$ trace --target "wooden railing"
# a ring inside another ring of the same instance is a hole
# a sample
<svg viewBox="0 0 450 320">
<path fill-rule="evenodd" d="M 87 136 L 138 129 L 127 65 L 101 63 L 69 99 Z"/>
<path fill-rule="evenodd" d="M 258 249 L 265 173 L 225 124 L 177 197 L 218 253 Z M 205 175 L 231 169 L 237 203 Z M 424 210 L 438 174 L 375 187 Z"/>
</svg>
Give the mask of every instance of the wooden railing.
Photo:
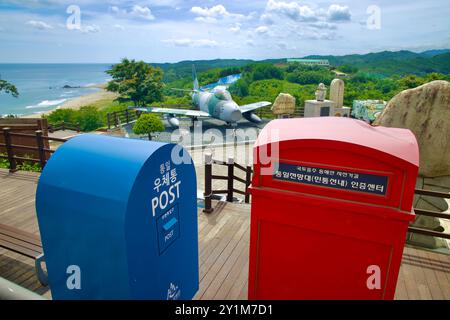
<svg viewBox="0 0 450 320">
<path fill-rule="evenodd" d="M 209 213 L 213 212 L 212 203 L 212 197 L 216 194 L 227 194 L 226 201 L 231 203 L 233 200 L 233 194 L 234 192 L 245 196 L 245 203 L 249 203 L 250 199 L 250 195 L 247 190 L 249 185 L 250 185 L 253 172 L 251 166 L 244 167 L 234 162 L 233 158 L 229 158 L 227 162 L 212 159 L 211 154 L 205 154 L 205 191 L 204 195 L 205 201 L 205 205 L 204 212 Z M 411 233 L 414 233 L 446 239 L 450 239 L 450 234 L 427 229 L 410 226 L 407 230 Z M 421 215 L 443 219 L 450 219 L 450 214 L 436 211 L 413 208 L 416 215 Z M 415 194 L 435 197 L 447 199 L 450 199 L 450 194 L 446 193 L 420 189 L 416 189 Z M 228 167 L 227 176 L 212 175 L 212 165 L 215 164 Z M 223 190 L 212 190 L 212 180 L 227 180 L 227 189 Z M 245 191 L 236 190 L 234 187 L 234 181 L 236 180 L 245 184 Z M 234 169 L 237 168 L 245 172 L 246 176 L 245 180 L 234 175 Z"/>
<path fill-rule="evenodd" d="M 409 232 L 436 237 L 450 239 L 450 234 L 448 234 L 441 232 L 415 227 L 409 227 L 408 230 Z M 450 219 L 450 214 L 431 210 L 427 210 L 415 208 L 414 209 L 416 215 L 421 215 L 438 218 L 443 219 Z M 446 193 L 420 189 L 416 189 L 415 192 L 416 195 L 421 195 L 434 197 L 446 199 L 450 199 L 450 194 Z"/>
<path fill-rule="evenodd" d="M 61 131 L 70 130 L 78 132 L 80 132 L 80 124 L 78 123 L 68 123 L 64 121 L 61 121 L 61 122 L 51 125 L 48 126 L 48 130 L 51 134 L 52 133 L 56 131 Z"/>
<path fill-rule="evenodd" d="M 245 203 L 250 203 L 250 195 L 248 191 L 248 187 L 251 183 L 252 169 L 250 166 L 245 167 L 235 163 L 232 157 L 228 158 L 227 162 L 212 159 L 212 154 L 205 154 L 205 191 L 204 195 L 205 201 L 205 205 L 204 212 L 209 213 L 213 212 L 212 203 L 212 196 L 218 194 L 226 194 L 226 199 L 228 202 L 232 202 L 234 198 L 234 193 L 243 195 Z M 212 180 L 223 180 L 227 181 L 227 190 L 212 190 Z M 215 175 L 212 172 L 212 165 L 215 164 L 227 167 L 227 176 Z M 235 168 L 245 173 L 245 179 L 242 178 L 235 175 Z M 245 187 L 244 191 L 235 188 L 235 181 L 242 183 Z"/>
<path fill-rule="evenodd" d="M 108 129 L 111 129 L 111 127 L 118 127 L 119 125 L 124 123 L 129 124 L 129 123 L 138 119 L 142 112 L 138 110 L 128 109 L 124 109 L 126 110 L 117 111 L 109 113 L 107 113 L 107 123 Z"/>
<path fill-rule="evenodd" d="M 0 154 L 0 158 L 8 159 L 10 172 L 14 172 L 18 170 L 17 167 L 18 162 L 26 162 L 39 163 L 42 169 L 43 169 L 50 155 L 56 151 L 46 147 L 45 141 L 67 142 L 67 139 L 44 136 L 41 130 L 35 131 L 35 134 L 20 133 L 11 131 L 11 128 L 3 128 L 0 132 L 3 131 L 4 143 L 0 143 L 0 146 L 6 148 L 6 156 Z M 35 139 L 35 145 L 33 146 L 18 145 L 12 143 L 12 137 L 17 137 Z M 17 155 L 17 150 L 27 150 L 35 152 L 37 151 L 38 158 L 26 157 Z"/>
</svg>

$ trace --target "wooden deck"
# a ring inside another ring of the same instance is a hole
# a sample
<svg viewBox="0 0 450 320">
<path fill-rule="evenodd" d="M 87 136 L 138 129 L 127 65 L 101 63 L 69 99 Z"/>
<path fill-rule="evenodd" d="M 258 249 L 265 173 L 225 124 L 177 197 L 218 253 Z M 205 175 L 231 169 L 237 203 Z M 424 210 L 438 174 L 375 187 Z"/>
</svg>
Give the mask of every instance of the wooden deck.
<svg viewBox="0 0 450 320">
<path fill-rule="evenodd" d="M 199 239 L 200 289 L 194 298 L 199 299 L 247 299 L 247 291 L 250 207 L 247 205 L 227 204 L 212 214 L 207 216 L 199 210 Z M 396 299 L 450 299 L 450 256 L 413 248 L 405 248 L 396 294 Z M 7 170 L 0 169 L 0 222 L 39 235 L 34 206 L 35 191 L 39 174 L 21 172 L 9 174 Z M 0 276 L 45 296 L 51 299 L 51 294 L 49 289 L 40 285 L 34 273 L 34 261 L 30 259 L 0 248 Z"/>
</svg>

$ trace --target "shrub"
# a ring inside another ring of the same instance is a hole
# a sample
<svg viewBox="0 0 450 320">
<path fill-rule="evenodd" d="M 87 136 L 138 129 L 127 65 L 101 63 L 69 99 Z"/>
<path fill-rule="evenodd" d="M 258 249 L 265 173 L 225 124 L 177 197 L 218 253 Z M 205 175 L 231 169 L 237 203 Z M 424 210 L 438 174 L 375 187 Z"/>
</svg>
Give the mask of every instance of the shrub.
<svg viewBox="0 0 450 320">
<path fill-rule="evenodd" d="M 142 114 L 136 122 L 133 128 L 133 132 L 136 134 L 147 134 L 150 141 L 152 138 L 152 133 L 164 131 L 165 128 L 163 123 L 160 118 L 160 117 L 154 114 Z"/>
</svg>

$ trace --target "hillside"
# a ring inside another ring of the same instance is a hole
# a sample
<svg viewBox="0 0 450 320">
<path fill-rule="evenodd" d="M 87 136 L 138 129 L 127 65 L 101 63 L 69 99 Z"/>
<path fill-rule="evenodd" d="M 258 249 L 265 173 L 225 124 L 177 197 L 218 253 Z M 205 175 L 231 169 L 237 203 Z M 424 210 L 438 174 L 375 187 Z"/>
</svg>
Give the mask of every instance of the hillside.
<svg viewBox="0 0 450 320">
<path fill-rule="evenodd" d="M 442 49 L 440 50 L 431 50 L 419 53 L 404 50 L 395 52 L 387 51 L 360 55 L 356 54 L 340 56 L 326 55 L 311 55 L 303 58 L 320 59 L 325 59 L 329 60 L 331 65 L 338 68 L 341 66 L 350 66 L 356 68 L 361 71 L 381 77 L 402 76 L 411 74 L 422 76 L 434 72 L 446 74 L 450 73 L 450 49 Z M 164 72 L 164 82 L 168 83 L 188 77 L 191 77 L 192 71 L 192 65 L 195 64 L 197 71 L 200 73 L 213 69 L 240 67 L 255 63 L 266 63 L 275 64 L 285 62 L 287 59 L 273 59 L 258 61 L 243 59 L 218 59 L 214 60 L 184 61 L 174 63 L 152 63 L 153 66 L 161 68 Z"/>
</svg>

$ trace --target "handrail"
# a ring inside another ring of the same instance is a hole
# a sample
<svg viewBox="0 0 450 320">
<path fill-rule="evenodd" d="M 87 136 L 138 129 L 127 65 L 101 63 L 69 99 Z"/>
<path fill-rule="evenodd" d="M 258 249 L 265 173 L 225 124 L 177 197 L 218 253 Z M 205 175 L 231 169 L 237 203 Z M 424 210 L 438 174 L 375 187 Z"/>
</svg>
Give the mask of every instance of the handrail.
<svg viewBox="0 0 450 320">
<path fill-rule="evenodd" d="M 44 136 L 42 131 L 40 130 L 35 131 L 35 134 L 20 133 L 12 132 L 8 126 L 2 129 L 4 139 L 4 143 L 1 143 L 0 145 L 6 149 L 6 156 L 0 155 L 0 158 L 4 158 L 8 159 L 10 172 L 14 172 L 18 170 L 18 166 L 17 161 L 24 162 L 28 161 L 41 164 L 40 165 L 43 169 L 47 162 L 49 157 L 54 152 L 55 151 L 47 147 L 44 141 L 55 141 L 65 143 L 68 139 L 59 138 Z M 21 145 L 12 143 L 12 137 L 20 137 L 33 138 L 36 144 L 32 146 Z M 38 158 L 30 158 L 19 156 L 24 154 L 23 152 L 18 155 L 15 150 L 26 150 L 37 151 Z"/>
</svg>

